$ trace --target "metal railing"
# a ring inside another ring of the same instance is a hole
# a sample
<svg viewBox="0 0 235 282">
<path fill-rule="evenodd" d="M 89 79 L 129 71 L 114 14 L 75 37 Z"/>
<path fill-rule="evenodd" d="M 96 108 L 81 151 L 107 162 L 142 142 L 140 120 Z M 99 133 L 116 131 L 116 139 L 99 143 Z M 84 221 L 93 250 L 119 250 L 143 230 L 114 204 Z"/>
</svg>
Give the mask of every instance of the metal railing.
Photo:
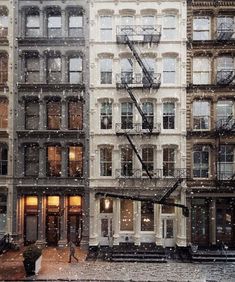
<svg viewBox="0 0 235 282">
<path fill-rule="evenodd" d="M 166 171 L 162 169 L 155 169 L 151 171 L 151 169 L 149 172 L 153 179 L 164 179 L 168 178 L 177 179 L 185 179 L 187 178 L 189 174 L 188 175 L 187 169 L 178 169 L 179 168 L 169 171 L 166 175 Z M 127 174 L 125 169 L 116 169 L 115 174 L 116 179 L 123 178 L 129 179 L 130 178 L 141 179 L 148 178 L 145 171 L 141 169 L 134 169 L 128 170 L 128 172 Z"/>
<path fill-rule="evenodd" d="M 116 123 L 115 129 L 116 133 L 121 134 L 127 133 L 130 134 L 138 134 L 149 133 L 149 128 L 143 123 L 129 123 L 131 124 Z M 160 123 L 152 123 L 154 124 L 149 123 L 152 128 L 151 134 L 154 133 L 160 133 L 161 127 Z"/>
<path fill-rule="evenodd" d="M 221 119 L 216 122 L 216 130 L 219 131 L 219 130 L 226 131 L 231 131 L 235 130 L 235 119 L 231 117 L 226 117 L 228 118 Z"/>
<path fill-rule="evenodd" d="M 232 83 L 234 81 L 235 77 L 235 70 L 233 69 L 225 69 L 217 71 L 217 84 L 220 85 L 228 85 Z"/>
<path fill-rule="evenodd" d="M 235 29 L 235 25 L 233 24 L 221 23 L 218 27 L 217 31 L 216 32 L 216 39 L 220 41 L 224 41 L 233 39 L 235 38 L 232 38 L 234 34 Z"/>
<path fill-rule="evenodd" d="M 152 82 L 151 84 L 145 75 L 141 73 L 131 73 L 133 74 L 128 73 L 128 75 L 124 73 L 116 74 L 116 82 L 117 88 L 124 88 L 127 83 L 129 87 L 133 86 L 147 87 L 145 88 L 154 87 L 159 87 L 161 83 L 161 74 L 159 73 L 153 73 L 149 71 L 150 74 L 152 78 Z"/>
</svg>

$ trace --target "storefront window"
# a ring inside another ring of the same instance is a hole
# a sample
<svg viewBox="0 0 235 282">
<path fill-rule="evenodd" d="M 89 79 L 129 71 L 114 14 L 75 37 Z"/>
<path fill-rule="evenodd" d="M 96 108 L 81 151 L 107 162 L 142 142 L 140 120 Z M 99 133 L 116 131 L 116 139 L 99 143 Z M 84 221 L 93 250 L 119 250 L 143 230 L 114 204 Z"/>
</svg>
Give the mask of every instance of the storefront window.
<svg viewBox="0 0 235 282">
<path fill-rule="evenodd" d="M 141 204 L 141 231 L 154 231 L 154 205 L 153 203 L 143 202 Z"/>
<path fill-rule="evenodd" d="M 129 200 L 121 200 L 121 208 L 120 213 L 121 211 L 120 218 L 120 230 L 123 231 L 133 231 L 133 201 Z"/>
</svg>

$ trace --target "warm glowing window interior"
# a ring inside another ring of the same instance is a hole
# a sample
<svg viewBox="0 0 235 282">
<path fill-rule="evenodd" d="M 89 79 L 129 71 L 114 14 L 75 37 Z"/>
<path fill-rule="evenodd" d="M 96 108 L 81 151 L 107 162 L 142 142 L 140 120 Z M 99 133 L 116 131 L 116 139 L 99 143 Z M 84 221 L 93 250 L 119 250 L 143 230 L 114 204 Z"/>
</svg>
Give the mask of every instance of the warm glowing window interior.
<svg viewBox="0 0 235 282">
<path fill-rule="evenodd" d="M 35 196 L 27 196 L 26 199 L 26 205 L 29 206 L 37 206 L 38 204 L 38 198 Z"/>
<path fill-rule="evenodd" d="M 70 206 L 81 206 L 81 197 L 79 196 L 70 196 L 69 198 L 69 202 Z"/>
<path fill-rule="evenodd" d="M 59 196 L 48 196 L 48 206 L 59 206 Z"/>
</svg>

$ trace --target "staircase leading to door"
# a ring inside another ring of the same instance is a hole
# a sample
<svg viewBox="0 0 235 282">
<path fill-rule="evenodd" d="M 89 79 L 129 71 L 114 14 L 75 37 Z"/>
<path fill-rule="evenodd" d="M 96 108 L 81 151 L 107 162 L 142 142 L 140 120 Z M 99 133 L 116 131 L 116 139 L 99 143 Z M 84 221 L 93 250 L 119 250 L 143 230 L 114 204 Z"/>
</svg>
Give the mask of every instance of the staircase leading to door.
<svg viewBox="0 0 235 282">
<path fill-rule="evenodd" d="M 222 249 L 212 250 L 205 249 L 203 250 L 198 250 L 195 252 L 190 251 L 191 257 L 191 261 L 194 262 L 235 262 L 235 249 L 231 250 L 220 250 Z"/>
</svg>

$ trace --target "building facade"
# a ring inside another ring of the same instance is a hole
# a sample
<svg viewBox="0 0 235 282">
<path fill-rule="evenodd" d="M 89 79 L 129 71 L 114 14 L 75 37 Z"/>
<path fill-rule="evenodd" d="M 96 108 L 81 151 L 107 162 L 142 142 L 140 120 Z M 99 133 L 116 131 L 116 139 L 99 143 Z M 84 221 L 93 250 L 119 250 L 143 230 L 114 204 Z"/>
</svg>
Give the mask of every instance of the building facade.
<svg viewBox="0 0 235 282">
<path fill-rule="evenodd" d="M 186 32 L 186 1 L 101 1 L 97 0 L 90 3 L 90 36 L 89 41 L 90 53 L 90 233 L 89 246 L 110 246 L 122 243 L 131 243 L 138 245 L 145 243 L 151 243 L 165 247 L 186 246 L 186 220 L 181 211 L 186 202 L 186 188 L 184 179 L 186 166 Z"/>
<path fill-rule="evenodd" d="M 14 17 L 12 5 L 9 1 L 2 0 L 0 4 L 0 237 L 6 233 L 12 233 L 13 223 L 13 218 L 14 216 L 12 204 L 13 200 L 13 157 L 13 152 L 14 128 L 13 119 L 14 111 L 13 113 L 14 93 L 14 78 L 13 74 L 14 62 L 14 54 L 15 44 L 13 34 Z"/>
<path fill-rule="evenodd" d="M 234 25 L 235 9 L 235 1 L 188 1 L 188 40 L 187 97 L 187 166 L 191 173 L 191 178 L 188 182 L 187 204 L 191 211 L 188 224 L 188 241 L 203 247 L 218 246 L 225 244 L 230 247 L 235 247 L 235 208 L 234 185 L 234 148 L 235 143 L 234 130 L 234 80 L 235 76 L 234 67 L 235 43 Z"/>
<path fill-rule="evenodd" d="M 14 120 L 15 127 L 14 154 L 14 208 L 16 212 L 13 234 L 19 242 L 64 246 L 69 239 L 79 244 L 88 244 L 88 194 L 87 190 L 88 150 L 88 106 L 87 99 L 88 95 L 87 40 L 88 32 L 87 23 L 88 11 L 84 1 L 30 1 L 18 0 L 16 6 L 15 31 L 18 44 L 14 69 L 17 74 L 16 81 Z"/>
</svg>

